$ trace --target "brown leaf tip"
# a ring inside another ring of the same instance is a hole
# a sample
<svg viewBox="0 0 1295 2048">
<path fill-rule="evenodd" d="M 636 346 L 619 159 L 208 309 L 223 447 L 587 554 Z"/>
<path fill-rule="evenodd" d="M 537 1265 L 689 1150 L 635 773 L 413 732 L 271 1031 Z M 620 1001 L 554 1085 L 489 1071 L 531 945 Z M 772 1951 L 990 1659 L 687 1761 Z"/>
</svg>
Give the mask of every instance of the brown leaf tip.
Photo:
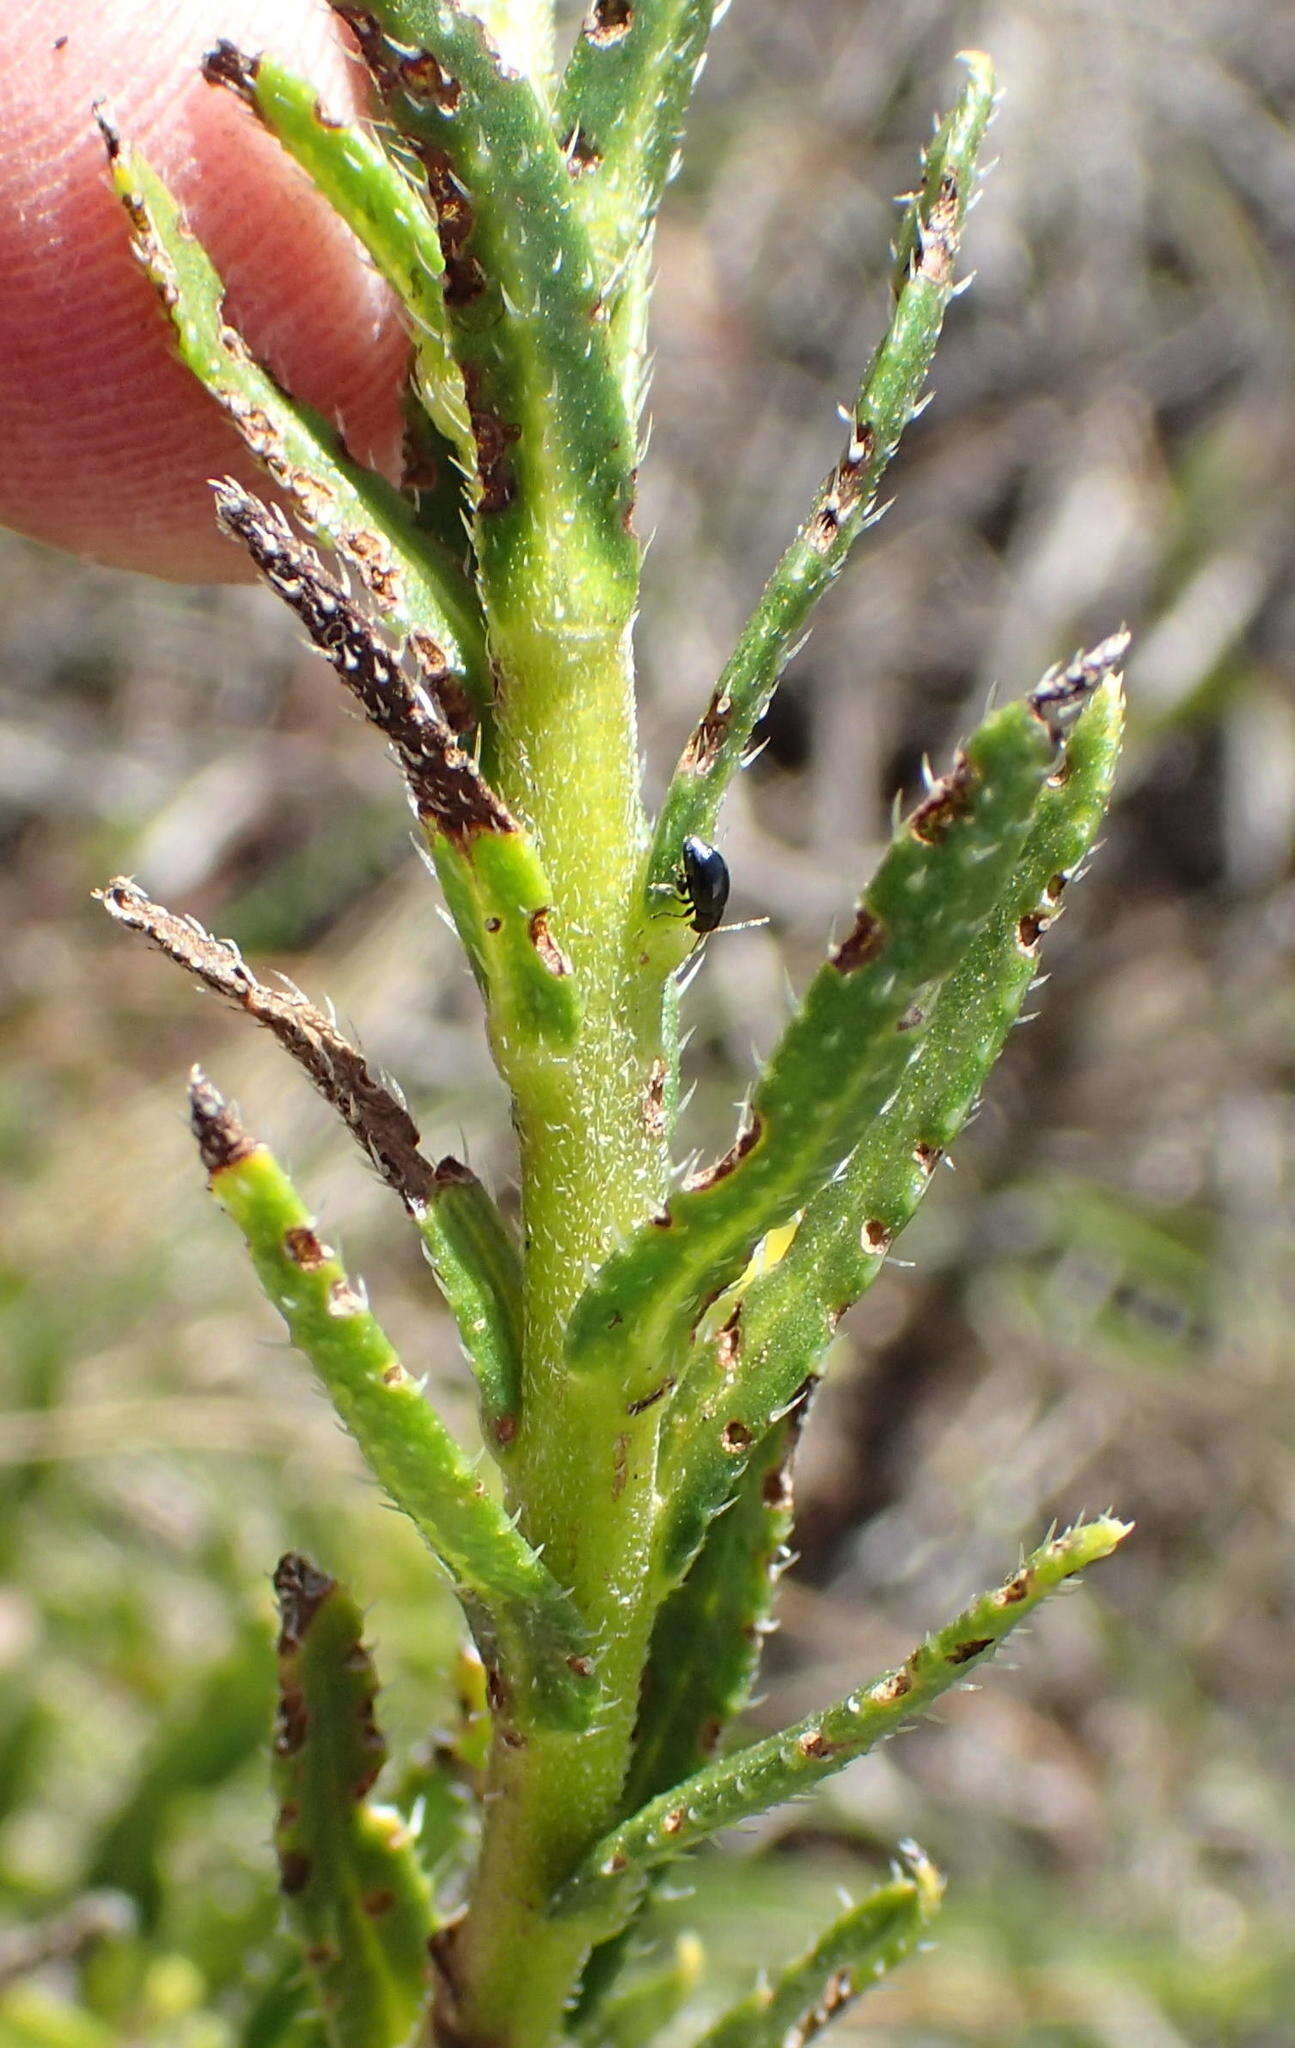
<svg viewBox="0 0 1295 2048">
<path fill-rule="evenodd" d="M 634 22 L 634 10 L 629 0 L 594 0 L 594 5 L 584 27 L 584 33 L 587 39 L 599 47 L 606 47 L 622 40 L 629 34 Z"/>
<path fill-rule="evenodd" d="M 474 1188 L 480 1185 L 478 1178 L 466 1164 L 453 1155 L 445 1155 L 436 1163 L 433 1176 L 435 1192 L 442 1192 L 452 1188 Z"/>
<path fill-rule="evenodd" d="M 1052 668 L 1028 700 L 1031 709 L 1044 725 L 1055 745 L 1060 745 L 1096 690 L 1120 668 L 1132 637 L 1126 629 L 1120 629 L 1086 652 L 1078 652 L 1068 664 Z"/>
<path fill-rule="evenodd" d="M 110 102 L 104 98 L 92 102 L 91 111 L 102 136 L 110 162 L 114 162 L 120 157 L 122 145 L 120 129 Z"/>
<path fill-rule="evenodd" d="M 201 66 L 203 77 L 208 83 L 228 87 L 256 110 L 255 89 L 260 60 L 250 58 L 229 41 L 222 39 L 204 55 Z"/>
<path fill-rule="evenodd" d="M 433 691 L 402 665 L 401 653 L 386 645 L 373 623 L 361 612 L 334 578 L 326 574 L 314 553 L 297 539 L 280 512 L 262 503 L 231 479 L 214 484 L 219 527 L 243 543 L 267 582 L 292 609 L 373 724 L 390 740 L 397 754 L 420 819 L 433 821 L 450 836 L 465 837 L 477 832 L 514 830 L 511 816 L 482 779 L 470 755 L 461 749 Z"/>
<path fill-rule="evenodd" d="M 256 1145 L 245 1131 L 237 1114 L 199 1068 L 195 1066 L 191 1071 L 189 1093 L 191 1127 L 197 1140 L 202 1164 L 212 1178 L 250 1156 Z"/>
<path fill-rule="evenodd" d="M 312 1564 L 303 1554 L 290 1552 L 279 1559 L 272 1581 L 280 1612 L 281 1631 L 278 1645 L 281 1655 L 299 1648 L 315 1615 L 335 1589 L 337 1582 Z"/>
</svg>

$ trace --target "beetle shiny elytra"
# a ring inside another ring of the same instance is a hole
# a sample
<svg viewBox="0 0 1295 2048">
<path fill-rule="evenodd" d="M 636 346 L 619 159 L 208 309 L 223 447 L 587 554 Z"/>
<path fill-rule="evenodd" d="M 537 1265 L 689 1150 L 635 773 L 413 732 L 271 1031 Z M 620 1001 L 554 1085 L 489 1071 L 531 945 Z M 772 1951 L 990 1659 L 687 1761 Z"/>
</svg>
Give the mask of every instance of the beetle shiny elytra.
<svg viewBox="0 0 1295 2048">
<path fill-rule="evenodd" d="M 730 892 L 730 877 L 726 861 L 716 848 L 695 835 L 687 835 L 682 842 L 681 853 L 683 874 L 682 893 L 690 912 L 689 922 L 693 931 L 702 937 L 714 930 L 721 922 Z"/>
</svg>

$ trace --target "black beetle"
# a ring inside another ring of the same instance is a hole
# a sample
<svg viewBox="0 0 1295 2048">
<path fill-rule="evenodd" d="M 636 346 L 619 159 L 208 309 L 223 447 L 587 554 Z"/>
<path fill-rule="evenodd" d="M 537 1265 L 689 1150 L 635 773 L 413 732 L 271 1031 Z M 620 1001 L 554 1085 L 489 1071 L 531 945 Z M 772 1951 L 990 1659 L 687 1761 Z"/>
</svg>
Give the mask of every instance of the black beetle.
<svg viewBox="0 0 1295 2048">
<path fill-rule="evenodd" d="M 730 877 L 726 861 L 717 849 L 696 835 L 688 835 L 683 840 L 681 850 L 683 877 L 681 893 L 691 913 L 689 920 L 692 930 L 701 937 L 711 932 L 721 923 L 730 892 Z"/>
</svg>

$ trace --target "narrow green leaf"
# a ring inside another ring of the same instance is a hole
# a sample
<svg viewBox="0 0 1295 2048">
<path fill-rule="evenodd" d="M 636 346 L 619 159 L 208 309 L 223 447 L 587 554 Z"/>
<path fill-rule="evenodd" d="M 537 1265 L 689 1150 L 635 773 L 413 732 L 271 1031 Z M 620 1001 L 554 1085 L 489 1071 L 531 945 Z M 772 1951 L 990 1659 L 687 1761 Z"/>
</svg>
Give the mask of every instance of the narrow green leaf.
<svg viewBox="0 0 1295 2048">
<path fill-rule="evenodd" d="M 584 2048 L 654 2048 L 689 2001 L 703 1975 L 704 1949 L 696 1935 L 689 1932 L 678 1936 L 666 1961 L 655 1968 L 641 1971 L 628 1984 L 586 2011 L 579 2006 L 569 2021 L 569 2034 Z"/>
<path fill-rule="evenodd" d="M 329 2048 L 317 2009 L 312 1987 L 305 1978 L 299 1949 L 294 1938 L 285 1928 L 274 1945 L 274 1962 L 267 1979 L 261 1982 L 237 2030 L 237 2048 Z"/>
<path fill-rule="evenodd" d="M 939 1873 L 915 1845 L 906 1845 L 904 1854 L 909 1874 L 896 1875 L 834 1921 L 812 1949 L 760 1986 L 701 2036 L 695 2048 L 804 2048 L 848 2006 L 912 1952 L 938 1910 L 944 1886 Z"/>
<path fill-rule="evenodd" d="M 345 1589 L 298 1554 L 283 1557 L 274 1573 L 281 1620 L 278 1650 L 280 1696 L 274 1744 L 274 1780 L 279 1804 L 275 1832 L 281 1890 L 317 1994 L 328 2048 L 406 2048 L 428 1994 L 428 1938 L 433 1927 L 430 1888 L 415 1856 L 413 1839 L 395 1810 L 374 1805 L 368 1797 L 387 1757 L 386 1746 L 373 1716 L 377 1682 L 358 1607 Z"/>
<path fill-rule="evenodd" d="M 989 916 L 1017 861 L 1041 789 L 1057 754 L 1062 732 L 1052 709 L 1033 697 L 998 711 L 974 734 L 949 777 L 937 784 L 902 826 L 857 909 L 854 926 L 815 978 L 754 1089 L 746 1127 L 727 1156 L 689 1179 L 660 1216 L 638 1230 L 603 1266 L 572 1313 L 568 1352 L 574 1368 L 617 1371 L 631 1403 L 644 1400 L 683 1370 L 679 1352 L 705 1305 L 738 1278 L 760 1238 L 802 1208 L 846 1158 L 898 1087 L 928 1028 L 935 985 L 950 972 Z M 1082 703 L 1095 678 L 1077 682 L 1072 712 Z"/>
<path fill-rule="evenodd" d="M 402 498 L 382 477 L 349 460 L 335 431 L 313 409 L 288 397 L 257 363 L 225 317 L 223 284 L 207 254 L 189 232 L 167 188 L 138 153 L 124 145 L 104 111 L 99 117 L 108 145 L 113 183 L 131 221 L 135 251 L 172 323 L 180 357 L 210 393 L 287 497 L 300 521 L 343 558 L 372 598 L 391 634 L 407 645 L 414 660 L 472 705 L 474 717 L 489 709 L 492 689 L 477 595 L 460 566 L 421 534 Z"/>
<path fill-rule="evenodd" d="M 476 548 L 493 645 L 517 685 L 527 680 L 507 662 L 513 635 L 575 634 L 580 626 L 618 635 L 628 624 L 637 588 L 638 547 L 628 525 L 633 503 L 634 434 L 611 364 L 590 244 L 571 200 L 571 178 L 544 105 L 525 76 L 503 69 L 478 18 L 447 0 L 333 0 L 356 36 L 388 111 L 426 170 L 445 260 L 445 303 L 467 384 L 476 451 Z"/>
<path fill-rule="evenodd" d="M 522 1267 L 518 1248 L 497 1206 L 477 1176 L 454 1158 L 445 1158 L 436 1168 L 432 1193 L 418 1223 L 426 1251 L 439 1286 L 455 1318 L 478 1385 L 483 1428 L 497 1450 L 505 1450 L 516 1430 L 520 1398 L 522 1326 Z"/>
<path fill-rule="evenodd" d="M 560 1916 L 578 1916 L 609 1932 L 624 1922 L 651 1870 L 680 1856 L 711 1835 L 807 1791 L 857 1758 L 980 1666 L 1001 1640 L 1069 1577 L 1112 1553 L 1130 1527 L 1107 1515 L 1045 1542 L 1001 1588 L 972 1602 L 955 1620 L 916 1648 L 903 1665 L 790 1728 L 715 1762 L 652 1802 L 601 1841 L 556 1896 L 552 1910 Z"/>
<path fill-rule="evenodd" d="M 795 1416 L 773 1427 L 751 1455 L 728 1508 L 713 1519 L 686 1579 L 666 1599 L 657 1616 L 642 1690 L 634 1753 L 623 1799 L 623 1810 L 630 1814 L 701 1767 L 715 1752 L 726 1729 L 746 1707 L 756 1675 L 773 1594 L 793 1520 L 789 1468 L 797 1432 Z"/>
<path fill-rule="evenodd" d="M 611 316 L 618 355 L 625 364 L 629 402 L 636 411 L 641 388 L 650 238 L 665 186 L 677 160 L 688 105 L 702 66 L 716 8 L 713 0 L 592 0 L 562 81 L 555 119 L 572 174 L 574 202 L 588 230 L 604 304 Z"/>
<path fill-rule="evenodd" d="M 647 870 L 647 936 L 663 961 L 682 958 L 689 941 L 677 922 L 660 915 L 661 895 L 675 881 L 683 838 L 692 834 L 709 840 L 725 789 L 746 752 L 754 729 L 818 599 L 841 572 L 852 545 L 874 515 L 877 487 L 923 391 L 954 283 L 954 269 L 980 149 L 994 105 L 993 68 L 979 53 L 967 53 L 968 77 L 957 105 L 926 153 L 923 185 L 910 204 L 898 241 L 897 298 L 890 325 L 865 375 L 845 452 L 821 487 L 808 518 L 782 557 L 679 762 L 661 811 Z"/>
<path fill-rule="evenodd" d="M 1117 667 L 1127 642 L 1120 634 L 1071 666 L 1106 679 L 1066 742 L 1065 773 L 1042 790 L 1028 839 L 985 928 L 937 994 L 924 1042 L 892 1100 L 871 1123 L 842 1173 L 812 1198 L 787 1249 L 748 1289 L 681 1389 L 668 1415 L 662 1447 L 661 1490 L 669 1506 L 661 1527 L 659 1566 L 665 1584 L 675 1584 L 733 1489 L 748 1445 L 761 1441 L 772 1420 L 802 1393 L 817 1371 L 842 1315 L 877 1276 L 896 1238 L 915 1212 L 939 1163 L 970 1115 L 1037 972 L 1039 935 L 1061 912 L 1066 886 L 1091 849 L 1105 815 L 1124 723 Z"/>
<path fill-rule="evenodd" d="M 434 1167 L 421 1151 L 419 1131 L 403 1100 L 381 1080 L 332 1018 L 294 988 L 275 989 L 258 980 L 231 943 L 213 938 L 192 918 L 178 916 L 148 898 L 132 880 L 119 877 L 95 895 L 119 924 L 138 932 L 200 981 L 270 1030 L 335 1109 L 416 1222 L 440 1289 L 453 1315 L 480 1390 L 483 1423 L 496 1447 L 506 1446 L 516 1428 L 521 1358 L 521 1261 L 514 1241 L 483 1183 L 460 1161 L 447 1156 Z"/>
<path fill-rule="evenodd" d="M 785 1560 L 793 1509 L 790 1468 L 800 1417 L 792 1415 L 773 1427 L 730 1489 L 725 1511 L 714 1514 L 687 1578 L 670 1593 L 658 1611 L 639 1695 L 639 1717 L 621 1809 L 627 1816 L 698 1769 L 713 1755 L 725 1731 L 748 1704 L 758 1668 L 776 1584 Z M 594 1950 L 584 1973 L 578 2013 L 590 2041 L 620 2041 L 640 2023 L 639 1987 L 618 1996 L 613 1991 L 636 1931 L 638 1919 Z M 624 2027 L 612 2026 L 611 2015 L 625 2005 Z M 653 2006 L 654 1995 L 644 1986 L 643 2009 Z M 668 1971 L 658 1985 L 663 1992 L 674 1980 Z M 647 2030 L 633 2038 L 646 2041 L 653 2037 Z"/>
<path fill-rule="evenodd" d="M 204 1077 L 195 1072 L 191 1088 L 192 1121 L 214 1196 L 243 1233 L 266 1296 L 283 1316 L 293 1341 L 309 1360 L 374 1473 L 398 1507 L 408 1514 L 445 1566 L 504 1697 L 516 1696 L 517 1712 L 533 1711 L 563 1724 L 579 1724 L 586 1708 L 585 1645 L 580 1617 L 535 1552 L 521 1536 L 408 1373 L 335 1254 L 317 1237 L 312 1218 L 271 1153 L 248 1138 L 236 1116 Z"/>
<path fill-rule="evenodd" d="M 431 856 L 449 908 L 486 1001 L 492 1045 L 501 1073 L 512 1083 L 541 1048 L 560 1049 L 571 1045 L 580 1024 L 580 997 L 571 962 L 554 934 L 551 892 L 531 836 L 511 813 L 500 806 L 497 822 L 467 838 L 436 834 L 429 839 Z"/>
<path fill-rule="evenodd" d="M 406 309 L 412 325 L 418 386 L 429 416 L 468 474 L 475 470 L 475 450 L 463 378 L 451 344 L 443 290 L 444 263 L 436 223 L 425 197 L 371 127 L 326 118 L 313 85 L 290 72 L 271 54 L 246 55 L 223 40 L 203 61 L 208 81 L 231 89 L 247 103 L 357 236 Z"/>
<path fill-rule="evenodd" d="M 409 671 L 310 552 L 295 540 L 284 522 L 248 492 L 228 481 L 215 486 L 219 521 L 246 546 L 269 586 L 291 607 L 373 724 L 392 742 L 450 910 L 486 1001 L 492 1042 L 506 1078 L 540 1047 L 569 1045 L 579 1026 L 576 980 L 554 933 L 551 916 L 552 895 L 531 836 L 494 793 L 448 718 L 440 697 L 441 678 Z"/>
<path fill-rule="evenodd" d="M 432 1882 L 435 1898 L 445 1891 L 455 1911 L 478 1843 L 480 1814 L 491 1738 L 491 1719 L 487 1699 L 488 1675 L 474 1647 L 461 1646 L 455 1662 L 456 1713 L 450 1728 L 437 1733 L 407 1767 L 402 1777 L 398 1803 L 415 1833 L 420 1861 Z"/>
</svg>

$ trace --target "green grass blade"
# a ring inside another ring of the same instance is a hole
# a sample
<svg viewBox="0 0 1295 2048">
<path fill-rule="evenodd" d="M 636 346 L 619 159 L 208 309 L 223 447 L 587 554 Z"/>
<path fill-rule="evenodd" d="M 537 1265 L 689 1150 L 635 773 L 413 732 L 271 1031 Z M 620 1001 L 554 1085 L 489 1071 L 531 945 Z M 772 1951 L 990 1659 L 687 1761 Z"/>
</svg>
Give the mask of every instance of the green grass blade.
<svg viewBox="0 0 1295 2048">
<path fill-rule="evenodd" d="M 689 944 L 685 932 L 659 913 L 660 893 L 676 879 L 681 845 L 687 834 L 711 838 L 720 802 L 816 602 L 841 572 L 851 548 L 874 512 L 878 484 L 922 395 L 954 283 L 954 268 L 981 145 L 994 105 L 994 77 L 987 58 L 970 52 L 968 78 L 955 108 L 927 151 L 923 186 L 911 203 L 898 242 L 897 298 L 890 325 L 864 377 L 846 450 L 821 487 L 810 514 L 774 571 L 702 718 L 687 744 L 662 807 L 647 868 L 647 933 L 663 959 L 680 958 Z"/>
<path fill-rule="evenodd" d="M 1090 853 L 1105 814 L 1122 734 L 1123 704 L 1116 667 L 1126 639 L 1118 635 L 1084 659 L 1090 673 L 1107 677 L 1066 743 L 1065 778 L 1043 789 L 1025 846 L 990 920 L 937 996 L 924 1042 L 891 1102 L 872 1123 L 842 1173 L 810 1201 L 789 1248 L 767 1273 L 755 1279 L 674 1403 L 663 1438 L 661 1488 L 669 1507 L 661 1528 L 660 1568 L 665 1584 L 676 1583 L 734 1487 L 746 1451 L 814 1377 L 845 1309 L 871 1284 L 930 1183 L 937 1164 L 965 1123 L 1033 983 L 1040 933 L 1060 914 L 1067 882 Z"/>
<path fill-rule="evenodd" d="M 913 1844 L 905 1849 L 906 1875 L 897 1874 L 835 1920 L 810 1951 L 761 1985 L 700 2037 L 695 2048 L 803 2048 L 863 1993 L 908 1956 L 925 1934 L 940 1904 L 944 1884 L 937 1870 Z"/>
<path fill-rule="evenodd" d="M 589 1286 L 570 1319 L 569 1355 L 575 1369 L 617 1371 L 631 1403 L 645 1399 L 681 1370 L 680 1352 L 705 1305 L 738 1279 L 760 1238 L 800 1210 L 847 1157 L 892 1096 L 928 1029 L 935 984 L 951 971 L 993 909 L 1017 861 L 1062 733 L 1051 712 L 1029 698 L 993 714 L 972 737 L 950 776 L 936 786 L 901 827 L 856 912 L 854 926 L 815 978 L 754 1089 L 746 1128 L 727 1157 L 691 1178 L 656 1217 L 613 1254 Z"/>
<path fill-rule="evenodd" d="M 236 1117 L 205 1078 L 196 1074 L 190 1091 L 194 1128 L 215 1199 L 242 1231 L 263 1289 L 285 1320 L 294 1343 L 308 1359 L 373 1471 L 392 1499 L 415 1523 L 450 1575 L 488 1665 L 496 1674 L 499 1699 L 556 1720 L 578 1724 L 585 1710 L 584 1641 L 580 1618 L 543 1563 L 489 1493 L 473 1464 L 428 1403 L 421 1386 L 404 1370 L 389 1341 L 336 1256 L 317 1236 L 312 1218 L 272 1155 L 247 1137 Z"/>
<path fill-rule="evenodd" d="M 210 393 L 285 495 L 299 519 L 345 561 L 369 593 L 394 638 L 406 642 L 424 665 L 450 678 L 480 716 L 491 704 L 491 683 L 477 596 L 461 567 L 421 535 L 403 498 L 382 477 L 349 460 L 335 431 L 314 410 L 288 397 L 255 360 L 225 318 L 223 283 L 206 253 L 189 232 L 167 188 L 137 152 L 124 146 L 106 115 L 101 114 L 114 185 L 132 223 L 134 247 L 173 325 L 179 356 Z"/>
<path fill-rule="evenodd" d="M 388 1753 L 372 1714 L 377 1684 L 359 1609 L 344 1587 L 292 1553 L 281 1560 L 274 1576 L 282 1623 L 278 1646 L 280 1699 L 274 1746 L 274 1779 L 279 1805 L 275 1833 L 282 1893 L 315 1989 L 328 2048 L 405 2048 L 427 1998 L 428 1940 L 432 1927 L 431 1889 L 415 1857 L 413 1840 L 397 1813 L 370 1803 L 369 1794 Z"/>
<path fill-rule="evenodd" d="M 1002 1587 L 975 1600 L 953 1621 L 914 1650 L 903 1665 L 802 1722 L 715 1762 L 654 1801 L 603 1839 L 556 1896 L 553 1912 L 581 1917 L 609 1931 L 622 1924 L 651 1871 L 677 1858 L 716 1832 L 806 1792 L 868 1750 L 980 1666 L 1002 1639 L 1067 1579 L 1110 1554 L 1128 1532 L 1128 1525 L 1106 1515 L 1042 1544 Z"/>
</svg>

